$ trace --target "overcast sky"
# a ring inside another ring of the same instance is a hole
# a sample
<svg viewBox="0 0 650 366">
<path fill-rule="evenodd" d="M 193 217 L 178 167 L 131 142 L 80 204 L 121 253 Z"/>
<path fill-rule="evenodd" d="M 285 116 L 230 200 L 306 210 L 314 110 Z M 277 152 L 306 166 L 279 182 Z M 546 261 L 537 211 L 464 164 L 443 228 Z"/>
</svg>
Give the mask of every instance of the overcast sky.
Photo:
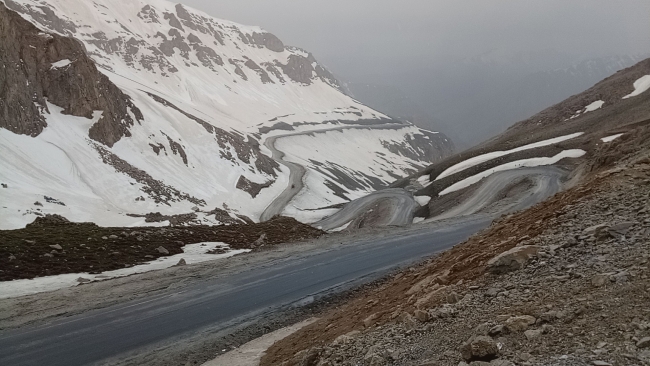
<svg viewBox="0 0 650 366">
<path fill-rule="evenodd" d="M 305 48 L 336 73 L 346 78 L 355 78 L 364 74 L 370 75 L 400 68 L 432 64 L 439 65 L 496 50 L 496 54 L 551 50 L 586 58 L 612 54 L 636 54 L 650 52 L 650 0 L 447 0 L 180 0 L 185 4 L 204 11 L 216 17 L 251 25 L 258 25 L 277 35 L 287 44 Z"/>
</svg>

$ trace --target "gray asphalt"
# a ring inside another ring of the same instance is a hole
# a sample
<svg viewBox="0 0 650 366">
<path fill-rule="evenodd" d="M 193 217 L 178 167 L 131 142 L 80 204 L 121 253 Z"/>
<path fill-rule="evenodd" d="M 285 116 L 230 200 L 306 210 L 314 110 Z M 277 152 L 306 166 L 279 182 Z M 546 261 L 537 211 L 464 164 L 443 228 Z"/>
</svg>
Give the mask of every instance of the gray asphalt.
<svg viewBox="0 0 650 366">
<path fill-rule="evenodd" d="M 386 199 L 391 201 L 391 211 L 388 217 L 383 218 L 383 222 L 386 226 L 393 225 L 397 226 L 411 224 L 413 219 L 413 213 L 419 206 L 414 199 L 412 194 L 400 188 L 394 188 L 374 192 L 346 204 L 343 208 L 332 215 L 312 224 L 312 226 L 321 228 L 324 230 L 331 230 L 342 226 L 365 212 L 374 204 L 379 200 Z"/>
<path fill-rule="evenodd" d="M 483 218 L 463 221 L 455 225 L 436 229 L 428 228 L 416 231 L 412 234 L 355 242 L 337 249 L 299 255 L 288 262 L 264 268 L 251 268 L 240 274 L 219 278 L 211 278 L 183 290 L 93 311 L 40 326 L 0 332 L 0 365 L 63 365 L 70 366 L 91 364 L 122 355 L 144 352 L 188 338 L 207 330 L 214 331 L 227 330 L 246 320 L 250 320 L 314 295 L 343 290 L 377 278 L 395 268 L 402 267 L 449 248 L 489 225 L 491 219 Z"/>
<path fill-rule="evenodd" d="M 514 205 L 506 209 L 506 211 L 516 211 L 530 206 L 547 198 L 560 191 L 561 187 L 561 180 L 567 173 L 557 167 L 549 166 L 542 167 L 523 168 L 495 173 L 484 180 L 473 194 L 460 204 L 448 211 L 440 215 L 428 219 L 425 221 L 432 221 L 475 214 L 493 202 L 494 196 L 504 189 L 512 182 L 516 179 L 527 177 L 531 178 L 534 184 L 534 188 L 530 190 Z"/>
<path fill-rule="evenodd" d="M 269 137 L 265 140 L 264 144 L 272 153 L 272 158 L 277 162 L 289 168 L 290 172 L 289 182 L 287 186 L 279 196 L 274 199 L 260 216 L 260 222 L 269 221 L 273 216 L 281 214 L 284 209 L 289 203 L 303 188 L 303 178 L 307 171 L 304 166 L 284 160 L 285 153 L 276 149 L 275 144 L 277 139 L 288 137 L 333 131 L 339 131 L 349 129 L 397 129 L 407 127 L 409 125 L 399 124 L 382 124 L 378 125 L 352 126 L 345 126 L 286 134 Z"/>
</svg>

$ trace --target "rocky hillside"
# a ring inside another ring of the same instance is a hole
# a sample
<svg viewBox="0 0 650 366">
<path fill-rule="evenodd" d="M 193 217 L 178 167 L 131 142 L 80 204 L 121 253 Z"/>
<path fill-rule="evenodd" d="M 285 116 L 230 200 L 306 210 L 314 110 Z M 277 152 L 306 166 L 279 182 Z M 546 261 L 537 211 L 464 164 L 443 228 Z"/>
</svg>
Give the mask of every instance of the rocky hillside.
<svg viewBox="0 0 650 366">
<path fill-rule="evenodd" d="M 485 172 L 502 168 L 508 164 L 522 164 L 533 159 L 543 158 L 550 159 L 564 152 L 582 150 L 586 159 L 593 159 L 599 148 L 608 143 L 601 139 L 628 132 L 650 120 L 650 94 L 644 86 L 650 79 L 650 59 L 646 59 L 605 79 L 588 89 L 540 112 L 529 118 L 514 125 L 502 134 L 470 149 L 448 157 L 405 179 L 396 181 L 393 186 L 406 188 L 414 192 L 416 196 L 432 198 L 415 215 L 424 218 L 428 218 L 458 204 L 475 186 L 471 185 L 442 198 L 441 194 L 451 186 L 472 177 L 478 177 Z M 466 164 L 474 160 L 476 164 Z M 548 144 L 539 143 L 549 140 Z"/>
<path fill-rule="evenodd" d="M 161 217 L 183 214 L 192 216 L 189 223 L 224 223 L 215 212 L 224 211 L 232 219 L 239 220 L 239 215 L 257 220 L 266 207 L 296 180 L 272 146 L 264 146 L 271 136 L 277 143 L 309 134 L 309 148 L 317 153 L 305 158 L 292 151 L 285 152 L 286 159 L 307 167 L 303 179 L 306 184 L 290 205 L 300 218 L 300 212 L 341 203 L 387 184 L 398 175 L 406 175 L 450 154 L 453 146 L 443 135 L 402 123 L 359 103 L 342 92 L 337 79 L 308 52 L 288 45 L 264 30 L 217 19 L 182 5 L 157 0 L 137 1 L 3 0 L 0 4 L 0 59 L 5 70 L 0 77 L 0 151 L 4 158 L 0 164 L 1 228 L 19 228 L 42 214 L 60 214 L 72 220 L 119 226 L 151 223 L 142 218 L 159 212 Z M 345 166 L 345 155 L 356 157 L 354 167 Z M 332 130 L 340 137 L 332 140 Z"/>
<path fill-rule="evenodd" d="M 491 227 L 441 255 L 400 273 L 376 290 L 368 291 L 349 302 L 325 314 L 316 322 L 275 344 L 266 353 L 261 365 L 476 365 L 601 365 L 650 365 L 650 314 L 647 310 L 650 242 L 650 198 L 648 189 L 650 181 L 650 127 L 647 121 L 630 128 L 619 138 L 596 148 L 581 168 L 588 173 L 571 188 L 528 210 L 510 215 L 494 222 Z"/>
</svg>

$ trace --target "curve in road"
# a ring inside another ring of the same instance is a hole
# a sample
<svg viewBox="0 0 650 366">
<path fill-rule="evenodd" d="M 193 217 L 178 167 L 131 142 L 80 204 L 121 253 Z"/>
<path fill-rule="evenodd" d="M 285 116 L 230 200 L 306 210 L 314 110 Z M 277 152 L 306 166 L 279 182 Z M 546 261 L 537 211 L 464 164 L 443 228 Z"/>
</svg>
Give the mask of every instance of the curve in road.
<svg viewBox="0 0 650 366">
<path fill-rule="evenodd" d="M 261 222 L 267 221 L 276 215 L 281 214 L 284 209 L 289 203 L 304 187 L 303 178 L 306 173 L 306 168 L 302 165 L 284 160 L 285 154 L 274 146 L 277 139 L 295 136 L 334 131 L 340 131 L 348 129 L 398 129 L 408 127 L 411 125 L 397 124 L 379 124 L 377 125 L 368 125 L 346 126 L 315 130 L 305 131 L 294 133 L 278 135 L 269 137 L 264 141 L 264 145 L 272 152 L 272 158 L 277 162 L 285 166 L 289 169 L 290 173 L 289 181 L 287 187 L 269 204 L 260 217 Z"/>
<path fill-rule="evenodd" d="M 507 171 L 499 172 L 492 175 L 484 180 L 473 194 L 460 204 L 448 211 L 434 217 L 428 219 L 425 221 L 433 221 L 456 217 L 471 215 L 479 211 L 494 201 L 494 197 L 516 179 L 527 177 L 534 179 L 534 187 L 526 192 L 526 195 L 515 204 L 503 211 L 515 211 L 530 206 L 547 198 L 560 191 L 562 178 L 566 176 L 567 172 L 556 167 L 550 166 L 543 167 L 521 168 Z"/>
<path fill-rule="evenodd" d="M 392 188 L 374 192 L 346 204 L 343 208 L 332 215 L 312 224 L 314 226 L 326 231 L 340 227 L 353 220 L 361 214 L 365 212 L 379 200 L 387 199 L 392 201 L 390 216 L 384 218 L 384 225 L 404 225 L 412 223 L 413 213 L 419 206 L 414 199 L 412 194 L 400 188 Z"/>
</svg>

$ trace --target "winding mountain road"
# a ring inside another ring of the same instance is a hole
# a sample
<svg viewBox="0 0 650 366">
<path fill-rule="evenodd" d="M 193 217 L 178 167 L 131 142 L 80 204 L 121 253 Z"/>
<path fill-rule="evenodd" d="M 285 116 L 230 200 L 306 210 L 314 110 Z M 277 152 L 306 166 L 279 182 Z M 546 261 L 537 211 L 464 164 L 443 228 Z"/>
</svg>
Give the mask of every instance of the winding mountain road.
<svg viewBox="0 0 650 366">
<path fill-rule="evenodd" d="M 477 189 L 473 194 L 460 204 L 444 213 L 426 220 L 431 221 L 470 215 L 478 212 L 493 202 L 496 195 L 504 189 L 516 179 L 527 177 L 533 180 L 534 188 L 527 191 L 525 195 L 517 203 L 510 207 L 504 209 L 504 211 L 513 211 L 528 207 L 547 198 L 560 191 L 561 187 L 561 180 L 567 173 L 565 171 L 553 166 L 546 166 L 542 167 L 522 168 L 512 170 L 504 171 L 493 174 L 480 183 Z"/>
<path fill-rule="evenodd" d="M 393 188 L 373 192 L 365 196 L 348 203 L 340 210 L 332 215 L 312 224 L 314 227 L 319 227 L 323 230 L 331 230 L 340 227 L 353 220 L 361 214 L 365 212 L 373 205 L 381 200 L 389 200 L 391 208 L 389 216 L 382 219 L 385 226 L 393 226 L 406 225 L 412 223 L 413 213 L 419 206 L 414 199 L 412 194 L 401 188 Z"/>
<path fill-rule="evenodd" d="M 290 172 L 289 181 L 287 187 L 269 204 L 260 217 L 261 222 L 267 221 L 276 215 L 281 214 L 284 209 L 297 194 L 304 188 L 303 179 L 306 173 L 306 168 L 302 165 L 284 160 L 285 154 L 275 147 L 275 143 L 278 139 L 290 137 L 335 131 L 340 131 L 350 129 L 399 129 L 411 126 L 409 125 L 393 123 L 388 124 L 366 125 L 343 126 L 324 129 L 312 130 L 286 134 L 271 136 L 264 141 L 264 145 L 272 152 L 272 158 L 277 162 L 287 167 Z"/>
<path fill-rule="evenodd" d="M 551 166 L 502 172 L 485 181 L 471 197 L 452 212 L 457 217 L 438 223 L 434 222 L 382 236 L 351 238 L 339 245 L 322 246 L 296 253 L 262 266 L 251 265 L 250 258 L 233 272 L 203 277 L 130 301 L 38 325 L 0 331 L 0 365 L 61 365 L 70 366 L 102 363 L 123 364 L 126 358 L 130 364 L 167 364 L 166 355 L 178 353 L 194 346 L 194 340 L 228 334 L 291 305 L 307 302 L 316 297 L 345 290 L 375 279 L 393 269 L 404 267 L 425 257 L 448 249 L 489 225 L 494 215 L 466 215 L 486 206 L 514 179 L 525 176 L 537 177 L 535 187 L 525 195 L 521 195 L 514 206 L 520 208 L 531 205 L 560 190 L 560 178 L 567 173 Z M 406 209 L 394 211 L 396 221 L 410 219 L 415 203 L 409 192 L 387 191 L 374 192 L 369 198 L 356 200 L 322 223 L 328 227 L 339 225 L 373 202 L 383 199 L 394 199 Z M 261 252 L 250 254 L 252 259 L 266 254 Z"/>
</svg>

